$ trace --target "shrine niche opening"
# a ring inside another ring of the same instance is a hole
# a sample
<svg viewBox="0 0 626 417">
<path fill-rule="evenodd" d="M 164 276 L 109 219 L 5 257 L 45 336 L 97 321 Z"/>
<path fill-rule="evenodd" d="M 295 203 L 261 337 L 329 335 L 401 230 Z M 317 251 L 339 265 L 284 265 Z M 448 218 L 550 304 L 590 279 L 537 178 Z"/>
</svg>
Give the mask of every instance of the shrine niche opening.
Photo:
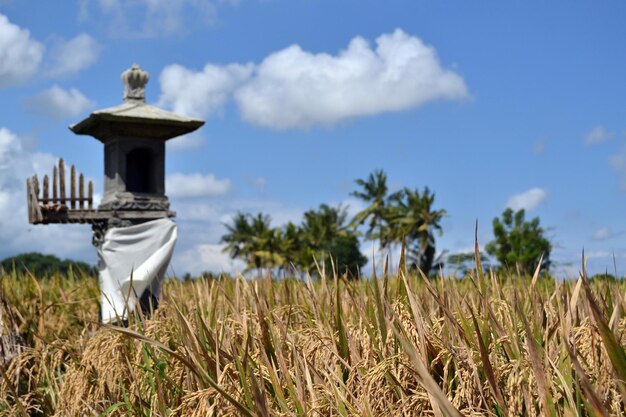
<svg viewBox="0 0 626 417">
<path fill-rule="evenodd" d="M 157 192 L 156 177 L 154 159 L 154 153 L 150 148 L 144 147 L 134 149 L 127 153 L 126 158 L 126 191 L 136 193 L 142 193 L 151 194 Z"/>
</svg>

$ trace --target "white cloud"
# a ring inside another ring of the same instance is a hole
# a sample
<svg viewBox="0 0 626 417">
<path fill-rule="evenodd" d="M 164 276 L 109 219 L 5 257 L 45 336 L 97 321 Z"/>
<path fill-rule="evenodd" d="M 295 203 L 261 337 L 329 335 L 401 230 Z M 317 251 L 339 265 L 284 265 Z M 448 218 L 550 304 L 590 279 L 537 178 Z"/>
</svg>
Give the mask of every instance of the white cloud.
<svg viewBox="0 0 626 417">
<path fill-rule="evenodd" d="M 195 72 L 179 65 L 170 65 L 163 70 L 159 78 L 162 93 L 158 105 L 170 107 L 176 113 L 203 118 L 220 111 L 232 92 L 236 88 L 251 75 L 253 68 L 252 64 L 243 65 L 233 64 L 222 67 L 208 64 L 201 71 Z"/>
<path fill-rule="evenodd" d="M 40 152 L 29 153 L 27 152 L 28 157 L 32 166 L 33 172 L 30 172 L 30 174 L 41 174 L 43 175 L 52 173 L 54 167 L 58 162 L 58 158 L 50 154 L 46 153 L 38 153 Z M 24 140 L 20 136 L 20 140 L 23 148 L 27 148 L 24 146 Z M 26 175 L 28 176 L 28 172 Z"/>
<path fill-rule="evenodd" d="M 166 142 L 168 152 L 169 151 L 186 151 L 201 148 L 205 142 L 205 138 L 201 134 L 195 133 L 180 136 Z"/>
<path fill-rule="evenodd" d="M 467 88 L 461 76 L 440 66 L 435 49 L 424 44 L 422 40 L 398 29 L 391 34 L 383 34 L 376 39 L 376 48 L 372 49 L 367 41 L 360 37 L 354 38 L 345 50 L 335 56 L 323 53 L 315 54 L 302 50 L 297 44 L 270 55 L 259 65 L 253 78 L 236 92 L 235 97 L 244 119 L 254 124 L 277 129 L 304 128 L 319 124 L 331 125 L 345 119 L 413 108 L 437 99 L 460 99 L 468 96 Z"/>
<path fill-rule="evenodd" d="M 29 31 L 11 23 L 5 15 L 0 14 L 0 87 L 7 87 L 16 85 L 23 82 L 35 74 L 39 67 L 43 55 L 44 49 L 43 45 L 30 37 Z"/>
<path fill-rule="evenodd" d="M 177 202 L 176 201 L 177 218 L 182 221 L 205 222 L 209 220 L 219 222 L 220 218 L 224 215 L 223 208 L 224 205 L 213 201 L 208 202 L 204 201 L 198 202 Z M 212 237 L 218 237 L 217 234 Z"/>
<path fill-rule="evenodd" d="M 271 215 L 272 226 L 282 226 L 290 221 L 299 224 L 305 211 L 301 208 L 287 206 L 278 202 L 264 199 L 246 199 L 225 197 L 220 199 L 205 198 L 201 199 L 191 199 L 177 198 L 173 199 L 172 206 L 177 212 L 177 218 L 179 222 L 194 224 L 194 229 L 202 229 L 203 242 L 218 241 L 225 230 L 222 223 L 230 223 L 237 212 L 255 214 L 261 212 Z M 203 227 L 198 227 L 196 223 L 204 223 Z"/>
<path fill-rule="evenodd" d="M 56 159 L 53 155 L 47 154 L 30 152 L 26 150 L 20 138 L 5 128 L 0 128 L 0 259 L 9 256 L 24 252 L 35 252 L 52 253 L 62 257 L 69 257 L 75 259 L 86 260 L 93 263 L 95 259 L 95 252 L 90 244 L 90 229 L 84 225 L 56 225 L 36 226 L 28 225 L 24 182 L 26 178 L 35 174 L 49 174 Z"/>
<path fill-rule="evenodd" d="M 63 89 L 57 85 L 53 85 L 52 87 L 26 100 L 25 105 L 28 110 L 54 119 L 61 119 L 78 116 L 85 111 L 93 107 L 95 103 L 84 96 L 79 90 L 72 88 L 68 91 Z"/>
<path fill-rule="evenodd" d="M 223 252 L 224 244 L 198 244 L 184 251 L 176 256 L 173 263 L 173 269 L 179 277 L 183 274 L 188 272 L 195 276 L 205 272 L 236 274 L 243 271 L 246 267 L 245 263 L 240 260 L 231 258 L 227 253 Z"/>
<path fill-rule="evenodd" d="M 49 60 L 50 60 L 48 74 L 51 76 L 62 76 L 76 73 L 90 66 L 96 62 L 99 56 L 101 49 L 100 44 L 88 34 L 82 33 L 67 41 L 59 41 L 52 49 L 50 53 Z"/>
<path fill-rule="evenodd" d="M 603 227 L 595 231 L 593 235 L 593 239 L 596 240 L 606 240 L 616 236 L 616 235 L 617 234 L 607 227 Z"/>
<path fill-rule="evenodd" d="M 111 35 L 115 37 L 145 38 L 178 35 L 186 32 L 192 27 L 199 25 L 209 25 L 214 23 L 216 18 L 216 8 L 213 1 L 208 0 L 97 0 L 96 12 L 103 14 L 93 13 L 89 6 L 82 3 L 79 12 L 79 19 L 86 20 L 90 17 L 98 19 L 107 18 Z"/>
<path fill-rule="evenodd" d="M 533 210 L 538 207 L 541 203 L 545 202 L 547 198 L 547 192 L 540 188 L 533 188 L 520 194 L 516 194 L 508 199 L 506 206 L 516 211 L 522 209 L 529 211 Z"/>
<path fill-rule="evenodd" d="M 222 195 L 228 193 L 231 187 L 231 183 L 229 179 L 218 179 L 212 174 L 205 174 L 195 173 L 189 174 L 175 173 L 167 176 L 166 181 L 166 187 L 167 193 L 170 197 L 177 198 L 200 197 Z"/>
<path fill-rule="evenodd" d="M 398 28 L 395 32 L 377 37 L 375 50 L 361 37 L 354 38 L 345 50 L 336 55 L 321 53 L 315 54 L 302 50 L 300 46 L 294 45 L 269 55 L 259 64 L 232 64 L 224 66 L 206 65 L 202 71 L 193 71 L 177 64 L 165 68 L 160 77 L 162 94 L 159 103 L 181 113 L 201 117 L 220 111 L 229 98 L 234 97 L 243 119 L 253 124 L 276 129 L 306 128 L 316 125 L 331 125 L 346 119 L 415 108 L 427 102 L 439 99 L 460 99 L 469 97 L 463 78 L 455 72 L 441 68 L 435 49 L 424 44 L 419 38 L 410 36 Z"/>
<path fill-rule="evenodd" d="M 276 201 L 261 199 L 234 199 L 220 207 L 222 214 L 219 218 L 222 223 L 229 223 L 237 212 L 249 213 L 255 215 L 260 212 L 270 215 L 273 226 L 282 226 L 290 222 L 298 224 L 302 221 L 303 214 L 305 210 L 299 207 L 287 206 Z"/>
<path fill-rule="evenodd" d="M 18 85 L 29 79 L 38 72 L 44 55 L 45 49 L 44 45 L 31 37 L 29 31 L 11 23 L 5 15 L 0 14 L 0 88 Z M 59 40 L 46 55 L 47 75 L 55 77 L 75 73 L 91 65 L 97 60 L 101 47 L 91 36 L 83 33 L 67 41 Z"/>
<path fill-rule="evenodd" d="M 583 142 L 587 145 L 593 145 L 605 142 L 612 139 L 616 136 L 615 132 L 608 131 L 602 126 L 597 126 L 586 135 Z"/>
</svg>

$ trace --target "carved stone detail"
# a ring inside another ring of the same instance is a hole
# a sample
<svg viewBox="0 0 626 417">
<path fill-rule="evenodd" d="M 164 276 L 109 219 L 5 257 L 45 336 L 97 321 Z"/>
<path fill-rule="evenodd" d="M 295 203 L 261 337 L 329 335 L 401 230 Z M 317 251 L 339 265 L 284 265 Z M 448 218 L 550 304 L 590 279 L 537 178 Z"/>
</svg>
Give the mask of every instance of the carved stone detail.
<svg viewBox="0 0 626 417">
<path fill-rule="evenodd" d="M 169 203 L 167 200 L 161 201 L 150 200 L 142 201 L 143 200 L 125 201 L 114 200 L 104 204 L 102 204 L 97 208 L 100 210 L 129 210 L 152 211 L 165 211 L 169 210 Z"/>
<path fill-rule="evenodd" d="M 131 68 L 123 72 L 121 78 L 125 86 L 124 97 L 123 95 L 124 101 L 134 100 L 138 101 L 145 102 L 145 87 L 149 79 L 149 73 L 141 69 L 138 64 L 133 64 Z"/>
<path fill-rule="evenodd" d="M 121 219 L 114 217 L 110 219 L 109 220 L 108 224 L 109 228 L 119 228 L 128 227 L 141 222 L 134 222 L 131 220 L 125 219 Z"/>
</svg>

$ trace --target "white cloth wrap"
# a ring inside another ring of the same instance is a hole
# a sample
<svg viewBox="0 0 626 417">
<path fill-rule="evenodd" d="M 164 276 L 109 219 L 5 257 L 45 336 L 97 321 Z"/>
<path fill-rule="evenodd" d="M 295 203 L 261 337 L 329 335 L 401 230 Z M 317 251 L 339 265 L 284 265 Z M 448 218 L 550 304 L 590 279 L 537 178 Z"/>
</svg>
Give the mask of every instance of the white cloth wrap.
<svg viewBox="0 0 626 417">
<path fill-rule="evenodd" d="M 160 293 L 161 282 L 171 259 L 177 238 L 177 226 L 171 219 L 159 219 L 128 227 L 112 228 L 106 232 L 103 245 L 98 251 L 100 256 L 99 275 L 101 294 L 101 321 L 105 323 L 121 319 L 127 319 L 129 312 L 133 311 L 143 293 L 147 288 L 154 296 L 159 297 Z"/>
</svg>

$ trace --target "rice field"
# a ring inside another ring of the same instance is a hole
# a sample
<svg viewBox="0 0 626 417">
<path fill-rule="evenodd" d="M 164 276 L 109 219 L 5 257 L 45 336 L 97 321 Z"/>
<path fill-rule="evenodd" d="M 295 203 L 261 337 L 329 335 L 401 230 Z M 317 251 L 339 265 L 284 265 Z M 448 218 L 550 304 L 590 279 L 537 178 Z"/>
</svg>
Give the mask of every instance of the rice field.
<svg viewBox="0 0 626 417">
<path fill-rule="evenodd" d="M 626 317 L 626 284 L 619 281 L 582 279 L 563 282 L 549 278 L 504 275 L 476 270 L 464 278 L 428 279 L 405 271 L 353 282 L 323 270 L 315 280 L 221 278 L 166 282 L 162 304 L 151 318 L 132 317 L 128 328 L 98 325 L 98 282 L 91 277 L 70 274 L 38 280 L 13 273 L 0 278 L 2 292 L 11 305 L 25 347 L 19 355 L 0 368 L 0 414 L 10 416 L 404 416 L 623 416 L 626 409 Z"/>
</svg>

